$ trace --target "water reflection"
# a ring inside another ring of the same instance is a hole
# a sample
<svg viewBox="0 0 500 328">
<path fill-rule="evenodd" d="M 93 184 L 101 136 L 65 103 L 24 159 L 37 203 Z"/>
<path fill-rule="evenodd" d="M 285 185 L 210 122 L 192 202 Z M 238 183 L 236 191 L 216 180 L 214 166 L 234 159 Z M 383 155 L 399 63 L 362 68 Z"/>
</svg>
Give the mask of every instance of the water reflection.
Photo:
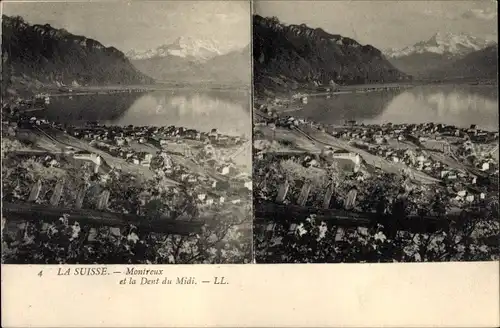
<svg viewBox="0 0 500 328">
<path fill-rule="evenodd" d="M 345 120 L 358 120 L 375 118 L 382 114 L 387 107 L 400 93 L 397 89 L 384 92 L 360 93 L 355 93 L 335 95 L 330 98 L 322 97 L 311 97 L 307 105 L 299 112 L 291 114 L 311 119 L 311 120 L 330 124 L 343 124 Z"/>
<path fill-rule="evenodd" d="M 46 110 L 39 114 L 50 120 L 75 125 L 83 124 L 88 121 L 110 121 L 115 120 L 122 116 L 135 101 L 143 95 L 139 93 L 125 93 L 117 95 L 84 95 L 68 97 L 53 97 Z"/>
<path fill-rule="evenodd" d="M 85 96 L 61 99 L 53 101 L 47 112 L 47 118 L 61 122 L 76 124 L 88 121 L 97 121 L 107 125 L 133 125 L 140 126 L 144 125 L 163 126 L 174 125 L 197 129 L 201 131 L 209 131 L 213 128 L 217 128 L 223 134 L 251 136 L 250 95 L 244 92 L 233 92 L 225 91 L 215 92 L 176 90 L 169 91 L 156 91 L 140 95 L 121 94 L 94 96 Z"/>
<path fill-rule="evenodd" d="M 153 92 L 143 96 L 134 102 L 121 118 L 108 123 L 119 125 L 153 125 L 157 126 L 172 125 L 188 127 L 203 131 L 209 131 L 213 128 L 217 128 L 221 133 L 233 135 L 242 135 L 249 136 L 251 132 L 251 118 L 249 108 L 250 96 L 239 95 L 223 92 L 217 94 L 199 93 Z"/>
<path fill-rule="evenodd" d="M 313 99 L 300 114 L 309 118 L 332 124 L 341 124 L 347 119 L 370 124 L 376 124 L 389 122 L 394 123 L 419 123 L 432 122 L 448 124 L 463 127 L 467 127 L 474 123 L 481 128 L 489 130 L 498 130 L 498 92 L 496 86 L 481 86 L 445 85 L 437 86 L 420 86 L 400 92 L 375 92 L 364 94 L 350 94 L 340 95 L 327 99 Z"/>
</svg>

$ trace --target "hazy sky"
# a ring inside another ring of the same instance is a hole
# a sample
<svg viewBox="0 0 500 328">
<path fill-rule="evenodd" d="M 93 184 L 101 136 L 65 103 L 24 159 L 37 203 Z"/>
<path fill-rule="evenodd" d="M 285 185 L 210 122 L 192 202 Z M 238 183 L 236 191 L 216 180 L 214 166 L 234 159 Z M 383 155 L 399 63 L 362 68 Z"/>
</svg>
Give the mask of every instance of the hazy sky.
<svg viewBox="0 0 500 328">
<path fill-rule="evenodd" d="M 248 1 L 143 1 L 116 1 L 110 0 L 78 2 L 74 1 L 70 2 L 15 2 L 11 0 L 3 0 L 2 5 L 3 14 L 10 15 L 20 15 L 31 24 L 43 24 L 47 23 L 57 28 L 64 28 L 72 33 L 95 39 L 107 46 L 114 46 L 120 50 L 126 52 L 132 49 L 145 50 L 170 42 L 180 36 L 200 38 L 209 38 L 221 43 L 223 47 L 230 47 L 240 48 L 250 44 L 250 5 Z"/>
<path fill-rule="evenodd" d="M 497 9 L 496 1 L 409 1 L 313 1 L 272 1 L 254 0 L 254 13 L 264 16 L 277 16 L 281 22 L 288 24 L 299 24 L 304 23 L 312 27 L 320 27 L 329 32 L 353 38 L 363 44 L 371 44 L 378 48 L 404 47 L 428 39 L 438 31 L 443 32 L 464 33 L 493 40 L 497 40 Z"/>
</svg>

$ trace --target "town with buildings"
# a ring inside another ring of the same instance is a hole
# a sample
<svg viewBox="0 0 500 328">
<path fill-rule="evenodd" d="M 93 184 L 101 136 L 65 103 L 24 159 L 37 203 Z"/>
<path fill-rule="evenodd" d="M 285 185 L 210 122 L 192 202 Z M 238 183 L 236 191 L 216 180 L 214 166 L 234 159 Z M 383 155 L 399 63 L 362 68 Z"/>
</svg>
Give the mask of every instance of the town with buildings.
<svg viewBox="0 0 500 328">
<path fill-rule="evenodd" d="M 196 185 L 203 181 L 210 185 L 230 181 L 242 188 L 251 189 L 251 180 L 249 172 L 249 163 L 244 163 L 246 168 L 236 164 L 232 157 L 241 148 L 249 142 L 241 137 L 222 135 L 215 128 L 205 132 L 173 126 L 163 127 L 139 126 L 110 126 L 100 125 L 95 122 L 90 122 L 86 125 L 77 127 L 64 125 L 31 115 L 32 113 L 19 112 L 9 117 L 5 115 L 2 123 L 6 132 L 12 137 L 16 137 L 16 131 L 44 131 L 48 134 L 55 130 L 81 141 L 88 145 L 90 149 L 82 149 L 77 145 L 64 145 L 62 152 L 73 159 L 93 162 L 95 166 L 95 172 L 99 172 L 99 167 L 113 168 L 112 163 L 106 163 L 106 159 L 91 150 L 93 148 L 114 158 L 121 159 L 128 164 L 144 167 L 155 174 L 165 176 L 175 181 Z M 54 156 L 43 154 L 47 165 L 57 165 Z M 189 167 L 194 166 L 202 168 L 196 172 L 190 172 Z M 186 159 L 191 165 L 182 165 Z M 32 156 L 38 156 L 35 151 Z M 210 197 L 205 202 L 211 202 Z"/>
<path fill-rule="evenodd" d="M 461 188 L 455 196 L 471 201 L 475 198 L 484 198 L 487 191 L 493 192 L 498 185 L 498 149 L 499 131 L 492 132 L 480 130 L 474 124 L 467 128 L 461 128 L 440 124 L 429 123 L 423 124 L 398 124 L 370 125 L 360 124 L 350 121 L 341 126 L 329 126 L 286 115 L 282 116 L 264 110 L 267 118 L 255 123 L 257 132 L 262 127 L 274 130 L 279 129 L 292 130 L 303 127 L 307 127 L 346 142 L 355 149 L 362 150 L 390 163 L 400 163 L 408 168 L 425 173 L 449 185 L 467 185 L 472 190 L 477 190 L 475 194 L 471 191 L 464 197 L 464 192 Z M 362 156 L 358 153 L 339 148 L 322 145 L 321 149 L 318 153 L 324 156 L 326 154 L 333 158 L 344 158 L 351 157 L 354 164 L 352 169 L 358 172 Z M 320 166 L 319 162 L 312 157 L 304 155 L 310 159 L 304 165 L 313 166 Z M 258 142 L 259 133 L 256 133 Z"/>
<path fill-rule="evenodd" d="M 389 205 L 403 196 L 414 204 L 405 208 L 406 215 L 414 216 L 425 215 L 445 216 L 470 211 L 481 213 L 492 204 L 497 204 L 499 175 L 498 158 L 499 131 L 484 131 L 473 125 L 467 128 L 434 123 L 416 124 L 366 124 L 348 121 L 340 125 L 329 125 L 287 115 L 287 109 L 294 106 L 294 101 L 268 100 L 267 104 L 258 104 L 254 110 L 254 204 L 265 202 L 275 202 L 280 193 L 279 186 L 287 181 L 288 194 L 281 202 L 293 205 L 302 196 L 304 183 L 310 183 L 310 191 L 301 203 L 312 213 L 321 213 L 326 209 L 348 209 L 354 213 L 379 213 L 381 204 L 385 207 L 384 213 L 392 211 Z M 301 239 L 302 233 L 289 233 L 285 235 L 289 243 L 283 244 L 283 234 L 276 233 L 278 240 L 265 241 L 258 238 L 256 247 L 262 247 L 259 255 L 272 261 L 283 261 L 280 256 Z M 324 204 L 325 191 L 332 182 L 337 186 L 332 193 L 332 202 Z M 284 222 L 266 216 L 262 222 L 275 222 L 270 227 Z M 437 198 L 443 203 L 437 208 L 431 203 Z M 278 256 L 273 260 L 268 255 L 272 253 Z M 296 222 L 290 225 L 299 230 Z M 282 227 L 288 232 L 290 228 L 286 225 Z M 388 187 L 394 183 L 400 187 Z M 392 191 L 385 188 L 397 188 Z M 371 194 L 374 189 L 379 191 Z"/>
<path fill-rule="evenodd" d="M 76 169 L 77 175 L 83 177 L 86 167 L 90 167 L 92 176 L 89 182 L 76 180 L 77 185 L 87 184 L 89 189 L 109 188 L 118 190 L 110 193 L 108 205 L 101 209 L 109 212 L 123 211 L 114 204 L 124 204 L 127 208 L 128 197 L 127 185 L 117 186 L 122 177 L 131 177 L 147 190 L 150 198 L 142 200 L 141 207 L 158 201 L 158 193 L 186 194 L 185 203 L 191 199 L 191 208 L 202 217 L 213 217 L 214 222 L 207 222 L 209 231 L 216 235 L 229 224 L 233 223 L 232 237 L 225 237 L 227 247 L 235 242 L 244 248 L 251 235 L 251 215 L 250 211 L 252 192 L 250 153 L 250 142 L 243 137 L 222 135 L 215 128 L 202 131 L 172 126 L 165 127 L 143 126 L 106 126 L 92 121 L 79 127 L 49 121 L 43 117 L 43 111 L 25 111 L 26 105 L 21 103 L 14 111 L 11 106 L 4 106 L 2 116 L 2 146 L 3 192 L 3 201 L 15 204 L 27 203 L 33 181 L 38 176 L 47 183 L 54 180 L 51 174 L 67 176 L 66 181 Z M 230 215 L 224 225 L 214 226 L 215 218 Z M 79 187 L 66 184 L 64 198 L 74 193 L 73 189 Z M 16 170 L 27 165 L 29 170 L 38 170 L 20 175 Z M 50 199 L 43 195 L 36 204 L 49 204 Z M 60 206 L 74 206 L 75 199 L 61 202 Z M 84 206 L 99 207 L 98 202 L 94 204 L 85 200 Z M 235 257 L 234 261 L 243 261 L 242 258 Z M 167 213 L 179 211 L 171 208 Z M 48 193 L 42 189 L 42 195 Z M 248 254 L 241 254 L 245 259 Z"/>
</svg>

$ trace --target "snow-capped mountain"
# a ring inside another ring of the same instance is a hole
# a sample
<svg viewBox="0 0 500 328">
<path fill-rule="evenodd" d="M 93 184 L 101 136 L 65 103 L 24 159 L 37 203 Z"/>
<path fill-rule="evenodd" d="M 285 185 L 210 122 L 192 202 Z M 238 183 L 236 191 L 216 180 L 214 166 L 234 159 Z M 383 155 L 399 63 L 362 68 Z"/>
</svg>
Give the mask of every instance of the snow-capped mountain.
<svg viewBox="0 0 500 328">
<path fill-rule="evenodd" d="M 398 69 L 417 78 L 428 78 L 429 74 L 435 75 L 436 71 L 443 73 L 442 67 L 451 67 L 452 63 L 463 58 L 469 54 L 479 51 L 495 43 L 495 42 L 464 34 L 442 33 L 437 33 L 429 39 L 401 49 L 392 49 L 384 51 L 385 57 Z"/>
<path fill-rule="evenodd" d="M 384 52 L 387 58 L 399 58 L 416 54 L 435 54 L 450 57 L 463 57 L 469 53 L 483 49 L 495 42 L 464 34 L 444 33 L 438 32 L 428 40 L 419 42 L 411 46 L 400 49 L 389 49 Z"/>
<path fill-rule="evenodd" d="M 163 46 L 159 47 L 153 51 L 145 52 L 138 55 L 137 53 L 129 53 L 129 59 L 133 54 L 136 59 L 131 59 L 131 62 L 139 71 L 152 77 L 158 81 L 178 81 L 176 82 L 208 81 L 220 83 L 231 82 L 235 82 L 249 84 L 251 63 L 250 52 L 250 46 L 248 45 L 242 49 L 234 49 L 233 45 L 227 45 L 226 48 L 218 47 L 218 43 L 212 42 L 203 43 L 192 39 L 188 41 L 180 39 L 168 46 Z M 229 46 L 233 46 L 232 50 L 228 51 Z"/>
<path fill-rule="evenodd" d="M 172 43 L 162 45 L 154 49 L 143 51 L 137 51 L 133 50 L 127 53 L 127 57 L 133 60 L 141 60 L 146 59 L 167 57 L 172 56 L 198 61 L 205 61 L 224 53 L 220 44 L 214 40 L 208 39 L 200 39 L 189 37 L 179 37 Z"/>
<path fill-rule="evenodd" d="M 485 48 L 468 54 L 462 58 L 452 61 L 448 65 L 444 65 L 428 73 L 430 78 L 440 78 L 444 77 L 451 78 L 469 78 L 491 80 L 496 80 L 498 75 L 498 45 L 494 44 Z"/>
</svg>

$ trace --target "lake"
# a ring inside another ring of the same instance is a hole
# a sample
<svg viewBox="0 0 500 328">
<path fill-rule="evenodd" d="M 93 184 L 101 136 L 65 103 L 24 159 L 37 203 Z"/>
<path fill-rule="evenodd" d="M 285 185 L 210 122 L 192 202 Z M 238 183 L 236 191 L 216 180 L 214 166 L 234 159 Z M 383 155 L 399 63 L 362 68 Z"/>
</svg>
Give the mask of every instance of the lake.
<svg viewBox="0 0 500 328">
<path fill-rule="evenodd" d="M 216 127 L 222 134 L 250 136 L 252 132 L 250 106 L 250 93 L 243 91 L 200 91 L 181 89 L 183 90 L 166 90 L 143 93 L 129 93 L 89 95 L 66 97 L 52 97 L 47 109 L 38 115 L 53 121 L 75 125 L 82 125 L 89 121 L 95 121 L 106 125 L 165 126 L 175 125 L 207 132 Z"/>
<path fill-rule="evenodd" d="M 303 110 L 289 113 L 294 116 L 306 118 L 326 124 L 342 124 L 347 120 L 355 120 L 359 123 L 372 124 L 395 123 L 421 123 L 432 122 L 453 125 L 460 127 L 469 127 L 472 123 L 485 130 L 498 131 L 498 95 L 497 86 L 445 85 L 431 85 L 427 86 L 418 86 L 404 90 L 395 90 L 376 92 L 343 94 L 333 95 L 328 99 L 324 96 L 309 97 L 308 104 L 303 105 Z"/>
</svg>

